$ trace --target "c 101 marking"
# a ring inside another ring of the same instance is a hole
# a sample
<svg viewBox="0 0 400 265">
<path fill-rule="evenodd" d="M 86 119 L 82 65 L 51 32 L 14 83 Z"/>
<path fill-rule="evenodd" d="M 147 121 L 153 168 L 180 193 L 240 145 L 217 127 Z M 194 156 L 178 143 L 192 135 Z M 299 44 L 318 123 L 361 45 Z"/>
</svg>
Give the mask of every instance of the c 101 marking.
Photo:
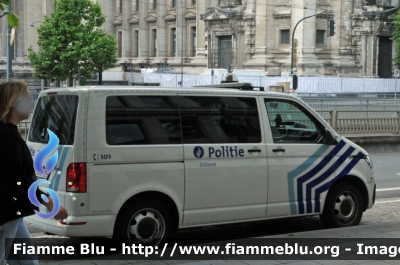
<svg viewBox="0 0 400 265">
<path fill-rule="evenodd" d="M 102 154 L 98 155 L 94 154 L 93 156 L 93 160 L 109 160 L 111 159 L 111 155 L 109 154 Z"/>
<path fill-rule="evenodd" d="M 100 154 L 100 159 L 104 160 L 111 159 L 111 155 L 109 154 Z"/>
</svg>

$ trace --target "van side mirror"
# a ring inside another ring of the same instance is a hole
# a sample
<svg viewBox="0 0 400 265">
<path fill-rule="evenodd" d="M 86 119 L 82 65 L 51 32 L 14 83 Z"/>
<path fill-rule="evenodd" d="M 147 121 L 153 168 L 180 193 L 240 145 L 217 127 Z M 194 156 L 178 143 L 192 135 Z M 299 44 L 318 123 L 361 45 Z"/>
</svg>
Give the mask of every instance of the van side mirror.
<svg viewBox="0 0 400 265">
<path fill-rule="evenodd" d="M 327 128 L 325 128 L 325 131 L 323 139 L 323 143 L 327 145 L 337 145 L 338 143 L 339 142 L 335 139 L 331 130 Z"/>
</svg>

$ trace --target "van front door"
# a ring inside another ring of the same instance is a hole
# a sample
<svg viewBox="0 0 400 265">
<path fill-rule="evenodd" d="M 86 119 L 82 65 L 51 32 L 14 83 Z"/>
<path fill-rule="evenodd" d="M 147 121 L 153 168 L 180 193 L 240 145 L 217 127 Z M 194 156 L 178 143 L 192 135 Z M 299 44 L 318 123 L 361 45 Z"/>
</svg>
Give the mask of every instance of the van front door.
<svg viewBox="0 0 400 265">
<path fill-rule="evenodd" d="M 195 226 L 216 223 L 235 222 L 265 218 L 268 184 L 268 175 L 265 143 L 262 137 L 259 108 L 255 97 L 242 97 L 226 96 L 222 97 L 213 95 L 207 96 L 179 95 L 179 101 L 182 123 L 185 164 L 185 185 L 184 226 Z"/>
<path fill-rule="evenodd" d="M 322 144 L 324 128 L 320 122 L 302 105 L 296 101 L 284 99 L 272 99 L 264 98 L 263 117 L 266 117 L 264 123 L 266 135 L 269 170 L 269 179 L 270 183 L 268 193 L 267 218 L 280 217 L 321 212 L 323 205 L 321 205 L 328 189 L 325 184 L 335 176 L 335 154 L 350 152 L 344 148 L 345 144 L 341 142 L 335 146 Z"/>
</svg>

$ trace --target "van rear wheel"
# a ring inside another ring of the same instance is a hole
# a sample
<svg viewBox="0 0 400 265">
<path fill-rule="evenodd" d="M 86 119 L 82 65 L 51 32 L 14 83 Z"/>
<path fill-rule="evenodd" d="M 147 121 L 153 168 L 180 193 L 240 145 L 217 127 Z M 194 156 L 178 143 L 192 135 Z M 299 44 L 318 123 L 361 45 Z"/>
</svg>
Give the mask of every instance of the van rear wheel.
<svg viewBox="0 0 400 265">
<path fill-rule="evenodd" d="M 132 202 L 122 208 L 115 225 L 113 238 L 116 242 L 130 244 L 155 245 L 159 245 L 172 235 L 172 218 L 166 206 L 157 200 L 149 198 L 144 198 Z"/>
<path fill-rule="evenodd" d="M 340 183 L 332 187 L 328 194 L 325 202 L 325 206 L 323 212 L 320 216 L 321 221 L 325 226 L 330 228 L 339 227 L 353 226 L 358 225 L 361 220 L 364 208 L 361 194 L 359 190 L 353 185 L 349 183 Z"/>
</svg>

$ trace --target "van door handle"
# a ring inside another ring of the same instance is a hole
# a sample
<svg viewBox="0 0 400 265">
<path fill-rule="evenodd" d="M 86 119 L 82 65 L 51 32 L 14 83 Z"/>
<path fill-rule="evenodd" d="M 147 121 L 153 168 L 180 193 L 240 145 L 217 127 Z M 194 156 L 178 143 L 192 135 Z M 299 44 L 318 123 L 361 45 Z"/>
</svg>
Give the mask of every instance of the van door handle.
<svg viewBox="0 0 400 265">
<path fill-rule="evenodd" d="M 248 152 L 253 153 L 257 152 L 261 152 L 261 150 L 259 149 L 249 149 Z"/>
<path fill-rule="evenodd" d="M 274 149 L 271 151 L 276 152 L 285 152 L 285 149 Z"/>
</svg>

